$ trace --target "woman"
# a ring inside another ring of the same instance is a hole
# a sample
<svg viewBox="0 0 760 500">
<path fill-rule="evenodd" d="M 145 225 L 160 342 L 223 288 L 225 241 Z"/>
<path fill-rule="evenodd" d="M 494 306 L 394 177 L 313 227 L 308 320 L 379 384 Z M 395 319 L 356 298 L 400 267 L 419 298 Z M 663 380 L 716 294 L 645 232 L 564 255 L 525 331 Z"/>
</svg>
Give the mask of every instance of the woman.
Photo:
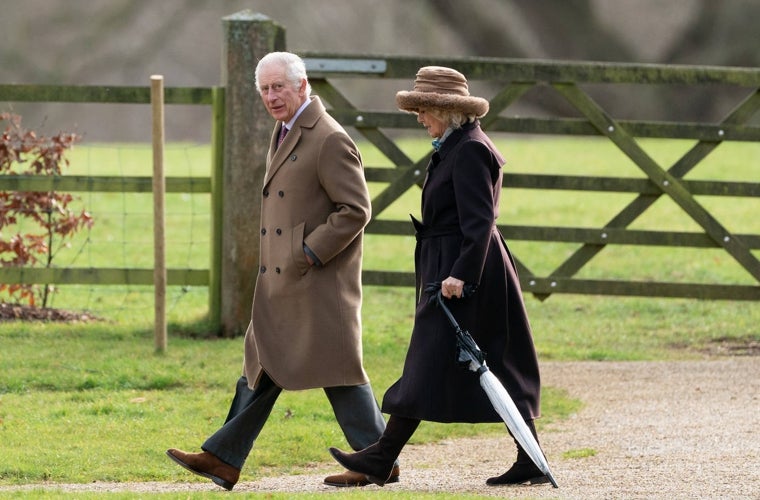
<svg viewBox="0 0 760 500">
<path fill-rule="evenodd" d="M 421 421 L 481 423 L 502 421 L 479 384 L 478 375 L 457 364 L 454 332 L 443 311 L 419 292 L 428 283 L 438 282 L 449 307 L 462 328 L 468 330 L 485 353 L 488 366 L 505 386 L 535 437 L 534 419 L 539 417 L 540 383 L 537 357 L 514 263 L 505 243 L 495 224 L 501 190 L 503 158 L 477 121 L 488 112 L 488 100 L 470 95 L 465 77 L 454 69 L 431 66 L 418 70 L 413 91 L 398 91 L 396 101 L 399 109 L 417 114 L 417 119 L 434 139 L 435 150 L 431 158 L 422 192 L 422 223 L 412 218 L 418 235 L 415 259 L 418 299 L 413 330 L 401 378 L 389 388 L 384 397 L 382 411 L 390 415 L 385 432 L 377 442 L 352 455 L 331 447 L 330 452 L 339 463 L 348 469 L 366 475 L 368 480 L 382 486 L 389 478 L 395 460 Z M 548 478 L 538 469 L 518 443 L 517 460 L 506 473 L 485 481 L 490 485 L 548 482 Z"/>
</svg>

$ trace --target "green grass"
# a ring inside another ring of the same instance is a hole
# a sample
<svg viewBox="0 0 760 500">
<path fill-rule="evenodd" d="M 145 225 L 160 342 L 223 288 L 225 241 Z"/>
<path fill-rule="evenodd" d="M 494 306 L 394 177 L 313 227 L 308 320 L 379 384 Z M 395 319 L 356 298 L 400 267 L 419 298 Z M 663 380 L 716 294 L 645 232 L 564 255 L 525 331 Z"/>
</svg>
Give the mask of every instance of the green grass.
<svg viewBox="0 0 760 500">
<path fill-rule="evenodd" d="M 0 460 L 0 485 L 46 482 L 137 481 L 200 481 L 168 461 L 162 452 L 168 447 L 195 448 L 222 423 L 242 361 L 241 339 L 194 339 L 173 334 L 166 354 L 155 354 L 150 330 L 101 323 L 69 325 L 11 323 L 0 326 L 0 434 L 3 450 Z M 327 446 L 347 446 L 322 391 L 284 392 L 244 469 L 242 480 L 254 480 L 262 474 L 307 473 L 317 465 L 330 463 Z M 411 324 L 410 305 L 412 291 L 368 287 L 364 319 L 366 364 L 378 397 L 399 376 Z M 412 439 L 414 444 L 456 437 L 489 434 L 505 436 L 503 425 L 434 424 L 425 422 Z M 561 418 L 578 409 L 578 403 L 552 387 L 544 390 L 542 425 Z"/>
<path fill-rule="evenodd" d="M 223 421 L 242 362 L 242 339 L 208 339 L 207 289 L 171 287 L 168 294 L 169 344 L 167 353 L 155 354 L 152 333 L 152 289 L 148 287 L 65 286 L 54 296 L 54 307 L 91 311 L 102 320 L 86 323 L 0 323 L 0 486 L 42 482 L 141 481 L 201 481 L 170 463 L 162 453 L 168 446 L 195 450 Z M 700 358 L 717 341 L 747 342 L 760 340 L 760 308 L 750 302 L 554 295 L 542 303 L 528 294 L 526 300 L 541 361 L 592 360 L 676 360 Z M 264 474 L 304 473 L 331 464 L 326 447 L 346 445 L 322 391 L 284 392 L 244 468 L 241 481 L 254 480 Z M 152 237 L 144 230 L 151 220 L 149 195 L 85 195 L 81 202 L 95 213 L 96 226 L 57 257 L 57 265 L 150 267 L 152 260 Z M 720 252 L 623 247 L 606 249 L 578 276 L 590 278 L 614 278 L 757 284 Z M 363 312 L 365 363 L 378 399 L 400 373 L 412 324 L 413 289 L 366 287 Z M 502 138 L 499 142 L 513 172 L 642 176 L 619 152 L 590 140 Z M 550 192 L 550 196 L 512 189 L 503 190 L 500 223 L 597 227 L 603 224 L 631 195 Z M 172 195 L 167 199 L 170 266 L 207 268 L 209 239 L 207 195 Z M 150 147 L 124 145 L 79 147 L 73 152 L 71 174 L 150 175 Z M 760 145 L 732 144 L 722 146 L 688 178 L 745 181 L 756 178 Z M 412 271 L 413 238 L 366 235 L 365 269 Z M 702 199 L 735 232 L 760 233 L 760 200 Z M 570 244 L 510 241 L 512 251 L 535 273 L 549 273 L 576 248 Z M 206 175 L 211 158 L 207 146 L 173 145 L 167 151 L 168 175 Z M 449 425 L 424 423 L 412 440 L 419 443 L 470 435 L 505 435 L 502 425 Z M 693 223 L 672 204 L 663 199 L 632 226 L 641 229 L 694 230 Z M 544 386 L 539 433 L 544 425 L 577 412 L 581 404 L 557 388 Z M 680 141 L 650 141 L 644 147 L 666 168 L 690 146 Z M 413 188 L 381 215 L 387 219 L 405 220 L 419 209 L 419 189 Z M 62 492 L 37 490 L 12 493 L 0 492 L 0 497 L 59 497 Z M 402 141 L 401 147 L 414 159 L 424 154 L 428 146 L 418 141 Z M 388 166 L 369 145 L 361 145 L 366 165 Z M 371 493 L 373 498 L 421 498 L 420 494 Z M 594 450 L 556 450 L 570 457 L 586 457 Z M 214 493 L 183 493 L 181 498 L 206 498 Z M 103 494 L 76 493 L 77 498 L 95 498 Z M 342 492 L 353 498 L 369 497 L 361 492 Z M 374 194 L 383 187 L 371 185 Z M 266 498 L 291 498 L 274 494 Z"/>
<path fill-rule="evenodd" d="M 591 457 L 596 455 L 596 451 L 592 449 L 586 448 L 581 448 L 583 449 L 570 450 L 564 453 L 563 454 L 563 458 L 573 459 L 577 459 Z"/>
</svg>

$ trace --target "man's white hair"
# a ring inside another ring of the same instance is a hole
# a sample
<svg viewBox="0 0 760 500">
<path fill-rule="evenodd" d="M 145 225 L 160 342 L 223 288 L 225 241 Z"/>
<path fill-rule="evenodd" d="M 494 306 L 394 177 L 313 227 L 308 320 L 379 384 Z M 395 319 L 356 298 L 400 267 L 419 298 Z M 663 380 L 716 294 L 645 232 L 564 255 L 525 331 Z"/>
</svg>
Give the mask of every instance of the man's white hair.
<svg viewBox="0 0 760 500">
<path fill-rule="evenodd" d="M 260 89 L 259 82 L 259 77 L 260 69 L 266 66 L 273 65 L 277 65 L 284 66 L 287 79 L 296 89 L 300 87 L 302 80 L 307 79 L 306 94 L 307 98 L 311 92 L 311 87 L 309 83 L 304 62 L 298 55 L 288 52 L 271 52 L 261 58 L 256 67 L 255 72 L 255 81 L 256 89 Z"/>
</svg>

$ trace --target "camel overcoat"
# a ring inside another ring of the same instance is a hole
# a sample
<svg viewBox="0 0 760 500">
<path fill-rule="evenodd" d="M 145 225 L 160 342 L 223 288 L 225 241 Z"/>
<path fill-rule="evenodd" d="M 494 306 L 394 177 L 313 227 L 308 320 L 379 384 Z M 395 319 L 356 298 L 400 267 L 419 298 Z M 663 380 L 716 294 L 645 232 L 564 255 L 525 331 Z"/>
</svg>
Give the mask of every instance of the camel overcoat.
<svg viewBox="0 0 760 500">
<path fill-rule="evenodd" d="M 362 360 L 361 318 L 362 293 L 361 278 L 363 229 L 370 219 L 371 203 L 359 151 L 344 129 L 330 116 L 319 98 L 312 95 L 311 102 L 297 119 L 280 147 L 275 146 L 281 123 L 277 122 L 272 135 L 262 190 L 260 234 L 260 265 L 254 293 L 251 320 L 245 336 L 244 373 L 251 388 L 255 387 L 263 369 L 281 388 L 292 390 L 361 384 L 369 382 Z M 304 253 L 304 243 L 319 260 L 319 265 L 309 266 Z"/>
<path fill-rule="evenodd" d="M 430 161 L 422 193 L 422 222 L 415 221 L 417 240 L 415 267 L 418 283 L 422 286 L 453 276 L 478 289 L 468 298 L 446 300 L 447 304 L 461 327 L 469 332 L 486 355 L 487 365 L 505 387 L 525 420 L 540 417 L 540 381 L 538 363 L 526 310 L 514 262 L 505 242 L 496 226 L 501 191 L 504 159 L 475 121 L 463 126 L 448 137 Z M 456 362 L 455 330 L 441 309 L 423 293 L 418 300 L 412 334 L 401 378 L 386 391 L 381 410 L 392 415 L 438 422 L 502 422 L 479 383 L 479 376 Z"/>
</svg>

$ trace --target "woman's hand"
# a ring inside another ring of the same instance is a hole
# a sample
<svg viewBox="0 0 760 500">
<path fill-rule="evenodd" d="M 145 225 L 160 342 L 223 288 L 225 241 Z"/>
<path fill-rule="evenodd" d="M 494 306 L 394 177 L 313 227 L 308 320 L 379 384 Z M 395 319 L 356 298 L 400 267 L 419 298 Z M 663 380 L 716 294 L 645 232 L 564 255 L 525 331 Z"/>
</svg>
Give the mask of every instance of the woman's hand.
<svg viewBox="0 0 760 500">
<path fill-rule="evenodd" d="M 464 281 L 458 279 L 450 276 L 444 280 L 441 285 L 441 289 L 443 297 L 448 299 L 453 298 L 461 298 L 463 293 Z"/>
</svg>

